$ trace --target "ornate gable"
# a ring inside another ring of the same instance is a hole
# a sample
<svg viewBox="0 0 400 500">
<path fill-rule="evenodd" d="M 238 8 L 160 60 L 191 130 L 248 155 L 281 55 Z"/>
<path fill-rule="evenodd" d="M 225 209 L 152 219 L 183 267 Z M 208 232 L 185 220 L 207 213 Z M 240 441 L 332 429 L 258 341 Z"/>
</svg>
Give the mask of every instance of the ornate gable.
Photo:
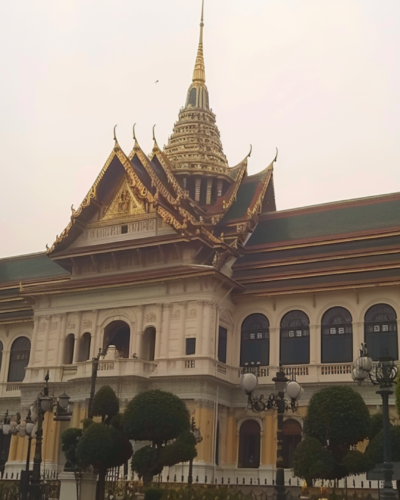
<svg viewBox="0 0 400 500">
<path fill-rule="evenodd" d="M 100 220 L 106 220 L 130 217 L 130 216 L 146 214 L 146 210 L 141 201 L 134 195 L 133 191 L 128 182 L 128 179 L 125 177 L 118 190 L 114 198 L 105 210 L 103 215 Z"/>
</svg>

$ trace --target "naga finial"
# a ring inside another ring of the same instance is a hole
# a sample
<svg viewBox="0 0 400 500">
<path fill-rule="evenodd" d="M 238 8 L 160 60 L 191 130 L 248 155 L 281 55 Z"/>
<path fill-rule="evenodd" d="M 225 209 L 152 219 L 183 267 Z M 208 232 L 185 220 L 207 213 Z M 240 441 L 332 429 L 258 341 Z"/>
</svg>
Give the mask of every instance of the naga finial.
<svg viewBox="0 0 400 500">
<path fill-rule="evenodd" d="M 155 129 L 156 125 L 154 125 L 153 128 L 153 135 L 154 147 L 155 149 L 159 149 L 155 135 Z"/>
<path fill-rule="evenodd" d="M 276 155 L 274 160 L 273 163 L 276 162 L 277 162 L 278 156 L 278 148 L 276 148 Z"/>
<path fill-rule="evenodd" d="M 137 141 L 136 136 L 135 130 L 136 122 L 133 126 L 133 138 L 135 142 Z"/>
<path fill-rule="evenodd" d="M 118 140 L 117 142 L 116 132 L 116 129 L 117 125 L 115 125 L 114 128 L 114 140 L 117 144 Z"/>
<path fill-rule="evenodd" d="M 251 158 L 252 150 L 253 149 L 251 143 L 250 145 L 250 151 L 247 157 L 249 158 L 250 156 Z"/>
</svg>

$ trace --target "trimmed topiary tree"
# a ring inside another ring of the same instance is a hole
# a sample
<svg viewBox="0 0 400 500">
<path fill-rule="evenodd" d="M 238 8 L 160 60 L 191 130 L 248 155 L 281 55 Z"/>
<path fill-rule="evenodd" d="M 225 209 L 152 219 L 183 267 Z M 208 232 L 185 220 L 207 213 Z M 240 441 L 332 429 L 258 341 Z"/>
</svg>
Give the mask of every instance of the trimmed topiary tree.
<svg viewBox="0 0 400 500">
<path fill-rule="evenodd" d="M 337 480 L 350 475 L 363 473 L 371 468 L 371 464 L 363 454 L 351 451 L 351 447 L 369 437 L 371 426 L 371 420 L 368 409 L 361 395 L 350 387 L 336 386 L 322 389 L 311 397 L 303 429 L 306 439 L 312 438 L 317 441 L 320 445 L 331 456 L 329 461 L 325 452 L 318 448 L 316 443 L 297 447 L 294 457 L 294 473 L 306 479 L 307 483 L 312 479 L 330 479 Z"/>
<path fill-rule="evenodd" d="M 96 394 L 94 400 L 94 414 L 101 417 L 103 423 L 94 423 L 92 419 L 84 419 L 83 424 L 83 429 L 69 428 L 61 434 L 62 448 L 73 469 L 84 469 L 91 466 L 99 473 L 99 479 L 97 485 L 96 498 L 100 500 L 104 499 L 106 473 L 109 468 L 120 466 L 127 462 L 132 454 L 132 447 L 130 442 L 123 433 L 121 417 L 118 413 L 119 409 L 119 400 L 110 386 L 103 386 Z"/>
<path fill-rule="evenodd" d="M 152 445 L 143 447 L 134 454 L 132 461 L 132 467 L 146 483 L 151 482 L 154 475 L 160 474 L 165 465 L 170 466 L 193 459 L 196 455 L 196 441 L 190 430 L 190 417 L 189 412 L 184 402 L 172 393 L 159 390 L 153 390 L 141 393 L 134 397 L 128 405 L 124 415 L 124 431 L 129 438 L 138 441 L 150 441 Z"/>
<path fill-rule="evenodd" d="M 108 425 L 114 416 L 118 415 L 119 411 L 119 401 L 114 391 L 110 386 L 106 385 L 106 386 L 101 387 L 95 395 L 93 403 L 93 415 L 101 417 L 104 424 Z"/>
</svg>

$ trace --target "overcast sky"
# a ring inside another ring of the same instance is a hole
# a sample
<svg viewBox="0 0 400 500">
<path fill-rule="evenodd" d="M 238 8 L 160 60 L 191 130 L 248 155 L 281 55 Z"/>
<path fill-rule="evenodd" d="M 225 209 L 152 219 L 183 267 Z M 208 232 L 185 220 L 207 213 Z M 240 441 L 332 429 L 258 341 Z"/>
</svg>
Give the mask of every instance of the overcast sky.
<svg viewBox="0 0 400 500">
<path fill-rule="evenodd" d="M 201 0 L 15 0 L 2 3 L 0 9 L 0 141 L 1 163 L 0 204 L 1 257 L 45 250 L 69 222 L 71 204 L 78 206 L 103 166 L 113 146 L 113 128 L 116 123 L 120 146 L 129 154 L 132 145 L 132 126 L 135 121 L 139 144 L 148 153 L 152 147 L 152 125 L 157 124 L 156 132 L 159 145 L 166 144 L 190 85 L 197 47 Z M 280 150 L 274 178 L 278 210 L 347 199 L 400 191 L 400 1 L 390 0 L 206 0 L 204 45 L 207 79 L 211 106 L 216 114 L 225 152 L 232 167 L 241 161 L 254 145 L 249 168 L 251 174 L 264 169 L 274 157 L 276 146 Z"/>
</svg>

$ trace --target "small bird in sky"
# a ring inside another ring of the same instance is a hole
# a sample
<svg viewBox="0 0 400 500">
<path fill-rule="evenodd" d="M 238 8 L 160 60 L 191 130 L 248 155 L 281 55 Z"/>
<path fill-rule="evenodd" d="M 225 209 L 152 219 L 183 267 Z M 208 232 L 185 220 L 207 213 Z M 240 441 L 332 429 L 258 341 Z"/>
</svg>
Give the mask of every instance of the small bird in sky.
<svg viewBox="0 0 400 500">
<path fill-rule="evenodd" d="M 160 80 L 156 80 L 155 84 L 157 84 L 159 81 Z"/>
</svg>

